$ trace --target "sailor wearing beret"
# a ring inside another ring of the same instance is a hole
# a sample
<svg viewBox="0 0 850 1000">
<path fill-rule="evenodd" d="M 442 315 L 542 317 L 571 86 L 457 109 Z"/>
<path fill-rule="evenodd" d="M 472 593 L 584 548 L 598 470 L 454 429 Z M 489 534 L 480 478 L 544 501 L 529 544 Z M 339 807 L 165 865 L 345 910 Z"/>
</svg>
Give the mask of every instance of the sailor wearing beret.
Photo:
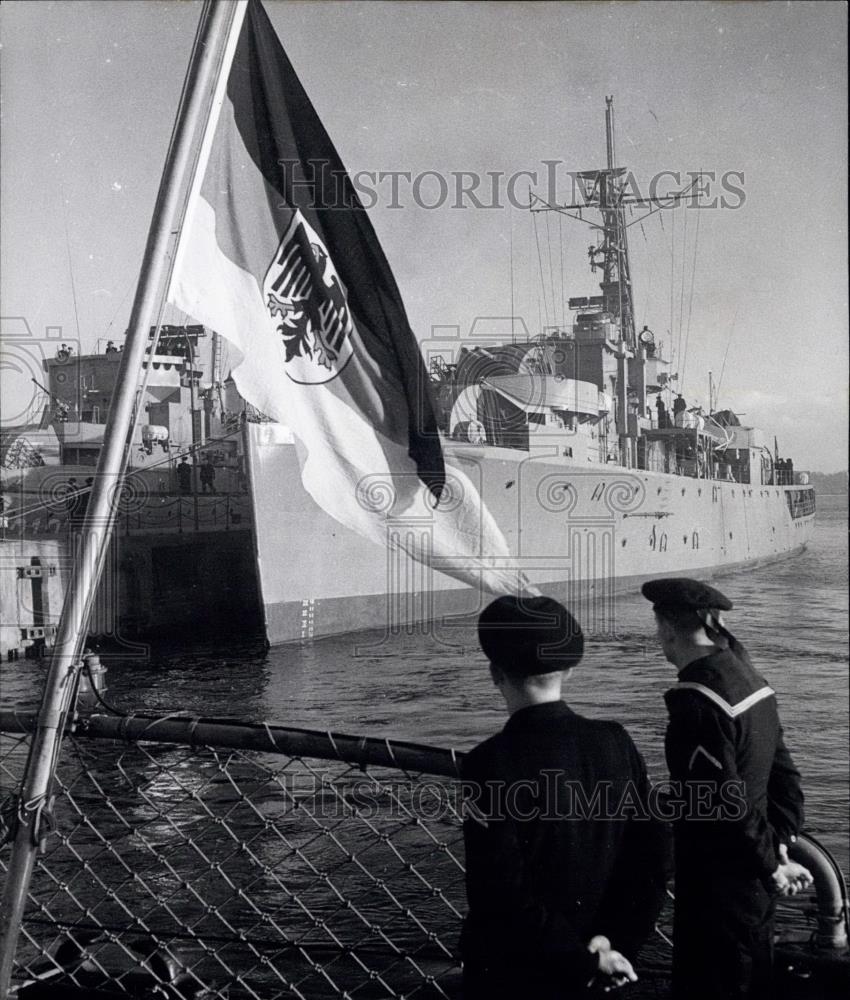
<svg viewBox="0 0 850 1000">
<path fill-rule="evenodd" d="M 636 978 L 631 961 L 652 929 L 665 893 L 667 849 L 664 825 L 651 817 L 645 766 L 627 731 L 616 722 L 585 718 L 573 712 L 562 699 L 562 683 L 583 656 L 581 627 L 563 606 L 547 597 L 502 597 L 490 604 L 479 616 L 479 642 L 490 663 L 491 678 L 505 702 L 510 717 L 502 730 L 464 756 L 461 772 L 464 781 L 466 876 L 469 910 L 460 940 L 464 966 L 464 1000 L 553 1000 L 583 996 L 591 983 L 604 989 Z"/>
<path fill-rule="evenodd" d="M 812 882 L 808 870 L 788 860 L 786 847 L 794 841 L 803 824 L 803 798 L 799 773 L 784 742 L 774 692 L 754 667 L 746 650 L 724 624 L 723 613 L 732 609 L 732 602 L 715 588 L 695 580 L 679 578 L 650 581 L 642 586 L 642 594 L 653 603 L 663 654 L 678 669 L 678 682 L 664 695 L 670 718 L 664 744 L 672 786 L 681 790 L 680 811 L 674 823 L 675 855 L 675 901 L 673 983 L 675 1000 L 765 1000 L 773 995 L 772 976 L 774 899 L 780 893 L 794 893 Z"/>
</svg>

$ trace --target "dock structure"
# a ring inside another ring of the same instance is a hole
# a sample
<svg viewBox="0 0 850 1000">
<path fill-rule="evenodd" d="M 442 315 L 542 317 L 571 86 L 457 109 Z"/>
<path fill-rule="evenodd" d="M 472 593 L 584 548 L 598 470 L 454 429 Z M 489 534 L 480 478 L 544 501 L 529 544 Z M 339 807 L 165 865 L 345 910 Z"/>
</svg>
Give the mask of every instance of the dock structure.
<svg viewBox="0 0 850 1000">
<path fill-rule="evenodd" d="M 253 514 L 248 496 L 243 451 L 244 419 L 223 376 L 221 340 L 200 325 L 166 325 L 149 332 L 138 418 L 132 429 L 124 475 L 108 488 L 117 494 L 115 525 L 89 626 L 88 639 L 130 644 L 191 638 L 191 633 L 231 620 L 235 627 L 259 628 L 252 537 Z M 110 341 L 105 352 L 77 354 L 66 344 L 57 345 L 55 356 L 42 359 L 43 381 L 35 381 L 39 393 L 31 408 L 37 418 L 19 427 L 5 429 L 1 443 L 3 508 L 0 556 L 0 658 L 38 656 L 51 649 L 73 563 L 81 547 L 83 523 L 91 501 L 109 413 L 116 392 L 123 350 Z"/>
</svg>

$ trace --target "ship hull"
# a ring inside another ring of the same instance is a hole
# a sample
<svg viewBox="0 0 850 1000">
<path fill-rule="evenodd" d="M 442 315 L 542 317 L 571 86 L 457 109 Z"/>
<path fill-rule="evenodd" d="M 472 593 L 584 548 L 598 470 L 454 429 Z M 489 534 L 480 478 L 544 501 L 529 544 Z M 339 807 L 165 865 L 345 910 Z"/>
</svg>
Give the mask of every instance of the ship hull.
<svg viewBox="0 0 850 1000">
<path fill-rule="evenodd" d="M 643 580 L 666 575 L 710 576 L 793 556 L 807 546 L 814 524 L 814 493 L 808 488 L 722 482 L 609 466 L 579 466 L 564 459 L 500 448 L 446 445 L 447 462 L 462 469 L 474 483 L 508 541 L 515 565 L 541 590 L 568 602 L 592 632 L 613 626 L 614 594 L 635 590 Z M 389 546 L 383 548 L 364 540 L 328 517 L 302 488 L 296 452 L 273 425 L 254 425 L 249 432 L 259 585 L 270 644 L 366 629 L 379 629 L 378 647 L 397 644 L 422 621 L 450 636 L 453 622 L 476 613 L 487 596 L 435 570 L 413 562 L 391 542 L 403 531 L 427 532 L 429 526 L 397 519 L 387 524 Z"/>
<path fill-rule="evenodd" d="M 270 645 L 369 629 L 379 632 L 358 645 L 376 654 L 393 654 L 414 634 L 429 633 L 452 646 L 458 625 L 477 613 L 489 595 L 409 559 L 394 542 L 402 532 L 429 533 L 430 525 L 397 518 L 387 522 L 387 546 L 366 541 L 329 517 L 303 489 L 295 447 L 277 424 L 248 424 L 246 429 L 251 491 L 211 496 L 184 496 L 161 493 L 137 476 L 138 502 L 119 521 L 95 605 L 91 633 L 139 655 L 138 642 L 191 642 L 217 631 L 245 637 L 264 631 Z M 710 576 L 791 556 L 805 548 L 813 527 L 813 492 L 807 488 L 725 483 L 611 466 L 585 465 L 519 450 L 446 444 L 446 460 L 471 479 L 508 541 L 513 564 L 541 590 L 567 603 L 590 632 L 613 630 L 616 593 L 635 592 L 643 580 L 664 575 Z M 66 522 L 46 524 L 38 503 L 68 477 L 67 467 L 34 470 L 22 487 L 20 507 L 37 512 L 16 522 L 22 533 L 3 542 L 4 584 L 0 656 L 38 652 L 50 647 L 70 571 L 73 535 Z"/>
</svg>

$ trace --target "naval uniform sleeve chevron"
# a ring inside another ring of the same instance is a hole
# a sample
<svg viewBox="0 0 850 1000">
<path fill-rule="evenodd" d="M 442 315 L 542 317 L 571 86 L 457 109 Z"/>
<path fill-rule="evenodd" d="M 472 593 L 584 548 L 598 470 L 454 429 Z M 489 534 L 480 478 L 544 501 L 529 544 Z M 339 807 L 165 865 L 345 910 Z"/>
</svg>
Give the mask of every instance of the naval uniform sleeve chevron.
<svg viewBox="0 0 850 1000">
<path fill-rule="evenodd" d="M 666 695 L 670 717 L 665 742 L 667 761 L 672 781 L 681 783 L 685 801 L 685 814 L 682 822 L 701 838 L 707 833 L 707 823 L 711 824 L 711 842 L 715 860 L 725 858 L 736 864 L 743 863 L 752 873 L 753 877 L 768 878 L 778 865 L 773 833 L 762 810 L 755 808 L 738 768 L 737 759 L 738 738 L 736 713 L 727 711 L 718 701 L 724 699 L 706 697 L 700 686 L 679 684 Z"/>
<path fill-rule="evenodd" d="M 736 762 L 734 724 L 721 712 L 714 710 L 712 702 L 703 700 L 699 695 L 678 688 L 668 698 L 670 717 L 666 740 L 667 761 L 672 780 L 680 782 L 712 782 L 737 781 L 739 777 Z"/>
</svg>

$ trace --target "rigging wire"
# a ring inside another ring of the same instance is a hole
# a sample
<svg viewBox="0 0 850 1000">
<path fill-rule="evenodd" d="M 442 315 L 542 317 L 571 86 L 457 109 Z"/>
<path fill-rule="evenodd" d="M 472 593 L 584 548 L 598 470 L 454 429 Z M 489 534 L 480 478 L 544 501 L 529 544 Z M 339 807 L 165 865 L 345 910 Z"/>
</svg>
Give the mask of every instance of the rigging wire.
<svg viewBox="0 0 850 1000">
<path fill-rule="evenodd" d="M 543 305 L 545 309 L 547 327 L 549 324 L 548 304 L 546 300 L 546 296 L 544 272 L 542 261 L 542 254 L 540 246 L 539 231 L 536 214 L 532 212 L 533 226 L 537 248 L 539 268 L 540 282 L 543 298 Z M 541 312 L 540 319 L 541 332 L 543 331 L 542 316 Z M 540 307 L 540 289 L 538 292 L 538 307 Z"/>
<path fill-rule="evenodd" d="M 686 328 L 683 362 L 682 379 L 680 383 L 680 393 L 683 389 L 684 381 L 690 330 L 696 269 L 701 215 L 698 213 L 696 230 L 693 249 L 693 257 L 688 315 L 687 330 Z"/>
<path fill-rule="evenodd" d="M 724 354 L 721 370 L 715 394 L 715 409 L 717 409 L 717 402 L 719 398 L 720 389 L 722 385 L 726 364 L 736 324 L 739 307 L 736 306 L 727 342 L 726 350 Z"/>
<path fill-rule="evenodd" d="M 683 234 L 681 257 L 681 276 L 679 293 L 680 297 L 679 310 L 679 328 L 680 344 L 683 340 L 684 320 L 684 306 L 686 281 L 688 250 L 688 228 L 687 224 L 688 218 L 687 210 L 684 210 L 682 226 Z M 683 370 L 687 346 L 685 342 L 683 347 L 682 364 Z M 680 381 L 679 387 L 680 393 L 682 389 L 682 384 Z M 684 377 L 684 370 L 682 374 L 682 380 Z"/>
<path fill-rule="evenodd" d="M 671 224 L 671 252 L 670 275 L 670 327 L 671 345 L 675 337 L 674 308 L 675 282 L 675 217 Z M 679 350 L 681 345 L 679 341 L 676 349 L 675 356 L 677 366 L 680 355 Z"/>
<path fill-rule="evenodd" d="M 547 247 L 549 263 L 550 283 L 550 289 L 552 300 L 552 325 L 557 326 L 557 314 L 555 294 L 554 269 L 553 255 L 550 225 L 550 213 L 546 211 L 545 215 L 547 235 Z"/>
<path fill-rule="evenodd" d="M 65 237 L 71 287 L 75 318 L 77 337 L 81 350 L 81 334 L 79 320 L 77 299 L 70 243 L 67 220 L 67 202 L 64 191 L 64 186 L 60 190 L 63 207 L 63 224 Z"/>
<path fill-rule="evenodd" d="M 537 301 L 538 321 L 538 329 L 542 331 L 543 327 L 543 313 L 541 305 L 541 295 L 539 287 L 536 290 Z"/>
<path fill-rule="evenodd" d="M 514 255 L 513 232 L 513 205 L 511 204 L 509 211 L 509 245 L 510 249 L 509 253 L 510 261 L 510 315 L 511 343 L 515 344 L 515 295 L 514 272 Z"/>
<path fill-rule="evenodd" d="M 135 288 L 135 279 L 133 279 L 127 286 L 124 294 L 114 312 L 104 332 L 104 338 L 106 338 L 115 322 L 120 311 L 124 305 L 130 293 Z"/>
<path fill-rule="evenodd" d="M 648 268 L 644 312 L 644 323 L 650 312 L 650 307 L 654 275 L 655 260 L 650 252 L 649 254 L 649 243 L 643 223 L 639 222 L 638 224 L 644 240 L 644 247 L 647 252 L 648 264 Z"/>
<path fill-rule="evenodd" d="M 560 252 L 561 301 L 562 311 L 562 323 L 564 332 L 566 332 L 567 326 L 566 313 L 565 279 L 564 258 L 563 227 L 563 217 L 559 212 L 558 217 Z"/>
</svg>

